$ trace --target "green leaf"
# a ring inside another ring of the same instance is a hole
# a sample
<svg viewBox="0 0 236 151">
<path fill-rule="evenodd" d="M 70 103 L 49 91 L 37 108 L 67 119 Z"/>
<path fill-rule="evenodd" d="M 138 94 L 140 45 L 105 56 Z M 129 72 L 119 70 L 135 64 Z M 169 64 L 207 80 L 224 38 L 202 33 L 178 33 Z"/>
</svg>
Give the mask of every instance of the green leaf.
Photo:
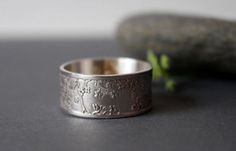
<svg viewBox="0 0 236 151">
<path fill-rule="evenodd" d="M 166 70 L 169 69 L 169 57 L 167 55 L 163 54 L 160 56 L 160 63 L 162 68 Z"/>
<path fill-rule="evenodd" d="M 162 73 L 161 75 L 161 69 L 158 63 L 158 58 L 157 57 L 151 49 L 150 48 L 147 52 L 147 59 L 150 63 L 152 65 L 153 71 L 152 70 L 153 74 L 153 79 L 157 79 L 157 78 L 161 77 Z"/>
<path fill-rule="evenodd" d="M 158 56 L 157 57 L 153 51 L 154 50 L 148 49 L 147 54 L 147 59 L 151 65 L 153 69 L 152 71 L 153 73 L 152 77 L 153 79 L 154 80 L 159 78 L 164 80 L 165 82 L 165 86 L 166 90 L 171 91 L 173 91 L 175 87 L 175 81 L 169 78 L 168 71 L 170 65 L 169 64 L 169 57 L 167 55 L 163 54 L 159 56 L 160 57 L 160 61 L 158 61 Z"/>
<path fill-rule="evenodd" d="M 167 79 L 165 83 L 165 88 L 169 91 L 173 91 L 175 87 L 175 81 L 171 79 Z"/>
</svg>

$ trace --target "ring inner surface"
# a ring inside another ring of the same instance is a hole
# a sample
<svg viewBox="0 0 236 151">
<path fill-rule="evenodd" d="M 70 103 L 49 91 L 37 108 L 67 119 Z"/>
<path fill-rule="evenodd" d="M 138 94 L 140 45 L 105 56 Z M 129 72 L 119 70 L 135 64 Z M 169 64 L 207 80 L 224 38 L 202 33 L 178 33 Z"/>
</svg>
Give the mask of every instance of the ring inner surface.
<svg viewBox="0 0 236 151">
<path fill-rule="evenodd" d="M 71 63 L 64 66 L 64 69 L 70 72 L 72 72 L 89 75 L 110 75 L 123 74 L 127 74 L 139 72 L 144 71 L 151 68 L 149 64 L 145 62 L 127 58 L 120 58 L 116 59 L 110 58 L 112 59 L 84 59 L 77 61 Z"/>
</svg>

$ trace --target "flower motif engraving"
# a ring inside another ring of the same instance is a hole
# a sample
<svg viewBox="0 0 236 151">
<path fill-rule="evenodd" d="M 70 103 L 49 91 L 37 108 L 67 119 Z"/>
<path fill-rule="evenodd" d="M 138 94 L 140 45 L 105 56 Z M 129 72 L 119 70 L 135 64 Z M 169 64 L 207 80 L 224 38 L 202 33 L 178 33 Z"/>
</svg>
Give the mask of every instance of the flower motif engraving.
<svg viewBox="0 0 236 151">
<path fill-rule="evenodd" d="M 107 106 L 101 105 L 95 103 L 93 104 L 92 105 L 92 106 L 94 110 L 92 113 L 94 115 L 119 115 L 120 113 L 117 108 L 116 105 L 111 105 Z"/>
<path fill-rule="evenodd" d="M 131 106 L 131 110 L 134 111 L 140 111 L 143 107 L 142 103 L 141 102 L 138 97 L 137 98 L 134 104 L 132 105 Z"/>
<path fill-rule="evenodd" d="M 124 109 L 124 105 L 128 105 L 129 111 L 125 111 L 127 112 L 134 111 L 138 111 L 142 110 L 145 106 L 141 101 L 147 99 L 142 96 L 149 94 L 148 76 L 144 75 L 140 75 L 139 77 L 129 77 L 111 80 L 105 79 L 86 79 L 74 77 L 67 76 L 63 74 L 60 74 L 60 83 L 61 103 L 65 108 L 70 109 L 76 107 L 76 111 L 77 110 L 84 114 L 97 115 L 104 115 L 108 116 L 113 115 L 118 115 L 122 113 Z M 125 102 L 124 100 L 129 100 L 129 102 Z"/>
</svg>

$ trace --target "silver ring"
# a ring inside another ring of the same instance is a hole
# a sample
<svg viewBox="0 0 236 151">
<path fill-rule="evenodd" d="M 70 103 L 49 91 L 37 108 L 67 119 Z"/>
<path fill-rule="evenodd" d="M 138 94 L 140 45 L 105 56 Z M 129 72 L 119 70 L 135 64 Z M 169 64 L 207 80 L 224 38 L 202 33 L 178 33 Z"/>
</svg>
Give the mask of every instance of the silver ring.
<svg viewBox="0 0 236 151">
<path fill-rule="evenodd" d="M 110 58 L 106 57 L 104 58 L 91 58 L 75 60 L 65 63 L 60 66 L 60 98 L 61 108 L 68 113 L 79 117 L 96 118 L 115 118 L 133 116 L 146 112 L 151 108 L 151 91 L 152 69 L 151 65 L 147 62 L 130 58 L 125 58 L 121 57 L 117 58 Z"/>
</svg>

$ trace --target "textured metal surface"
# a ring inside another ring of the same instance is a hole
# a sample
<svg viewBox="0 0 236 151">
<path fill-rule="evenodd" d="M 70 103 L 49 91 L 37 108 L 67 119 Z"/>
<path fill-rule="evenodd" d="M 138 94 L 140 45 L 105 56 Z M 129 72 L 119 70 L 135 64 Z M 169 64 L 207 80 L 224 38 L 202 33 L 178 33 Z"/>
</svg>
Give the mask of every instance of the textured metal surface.
<svg viewBox="0 0 236 151">
<path fill-rule="evenodd" d="M 82 117 L 99 118 L 112 118 L 132 116 L 137 115 L 149 110 L 151 107 L 151 66 L 146 62 L 139 60 L 127 58 L 106 58 L 98 59 L 92 58 L 94 59 L 83 59 L 63 64 L 60 68 L 60 72 L 61 106 L 63 110 L 70 114 Z"/>
</svg>

